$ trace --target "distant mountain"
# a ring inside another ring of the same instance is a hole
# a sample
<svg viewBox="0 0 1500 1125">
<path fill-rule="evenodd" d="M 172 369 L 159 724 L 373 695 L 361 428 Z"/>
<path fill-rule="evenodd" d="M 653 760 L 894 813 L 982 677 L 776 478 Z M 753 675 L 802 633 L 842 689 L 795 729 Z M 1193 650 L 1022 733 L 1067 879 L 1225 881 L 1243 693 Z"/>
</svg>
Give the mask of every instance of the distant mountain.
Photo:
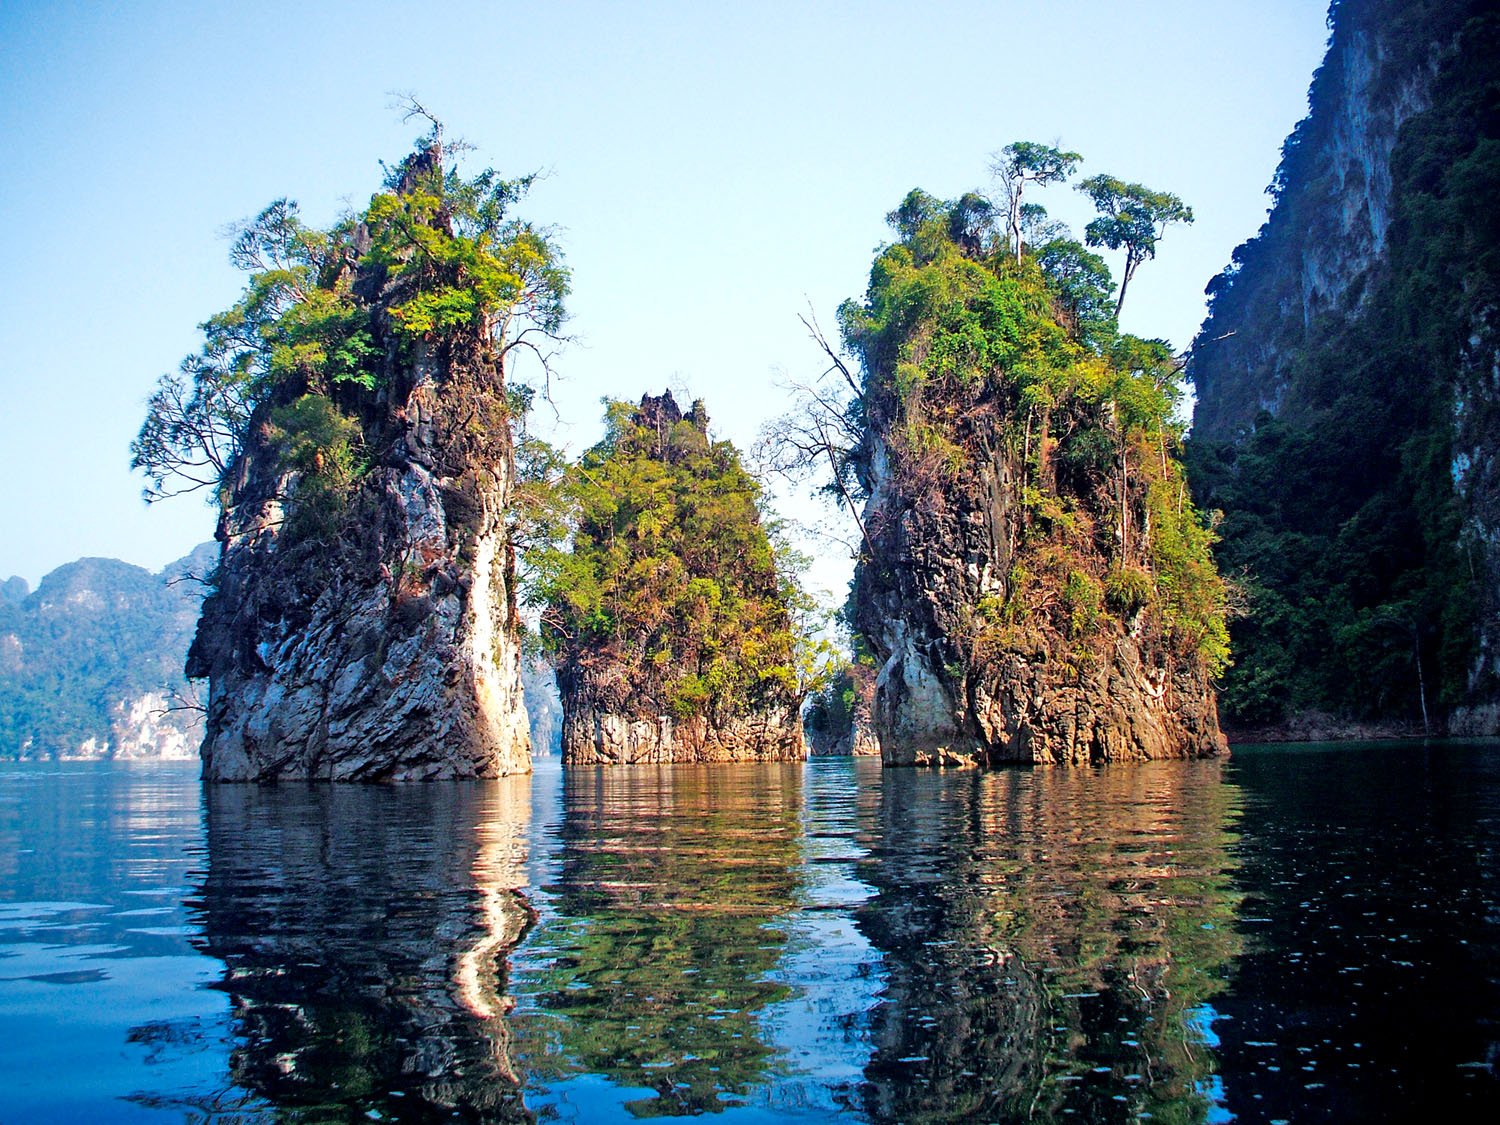
<svg viewBox="0 0 1500 1125">
<path fill-rule="evenodd" d="M 85 558 L 61 566 L 44 577 L 35 593 L 16 576 L 0 584 L 0 759 L 85 758 L 194 758 L 202 735 L 202 712 L 192 708 L 193 690 L 182 674 L 184 658 L 195 628 L 207 579 L 217 563 L 218 547 L 209 542 L 157 573 L 113 559 Z"/>
</svg>

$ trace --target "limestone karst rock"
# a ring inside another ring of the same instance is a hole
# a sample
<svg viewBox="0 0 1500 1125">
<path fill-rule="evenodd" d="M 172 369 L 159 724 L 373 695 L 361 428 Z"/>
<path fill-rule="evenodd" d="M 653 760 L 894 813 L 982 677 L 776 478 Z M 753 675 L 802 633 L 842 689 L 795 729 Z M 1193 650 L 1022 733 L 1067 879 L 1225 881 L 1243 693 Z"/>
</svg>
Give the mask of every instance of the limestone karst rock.
<svg viewBox="0 0 1500 1125">
<path fill-rule="evenodd" d="M 1189 373 L 1197 392 L 1189 458 L 1200 504 L 1224 512 L 1218 555 L 1226 572 L 1242 575 L 1249 612 L 1234 624 L 1235 663 L 1222 682 L 1226 725 L 1256 738 L 1500 732 L 1500 339 L 1500 228 L 1494 201 L 1500 191 L 1500 14 L 1485 0 L 1343 0 L 1331 8 L 1329 49 L 1309 88 L 1309 112 L 1284 142 L 1268 220 L 1207 286 L 1211 310 L 1194 343 Z"/>
<path fill-rule="evenodd" d="M 742 468 L 731 444 L 710 440 L 705 406 L 699 401 L 685 415 L 667 392 L 643 398 L 637 408 L 614 403 L 605 441 L 585 455 L 580 469 L 581 513 L 570 559 L 570 585 L 559 589 L 542 621 L 559 646 L 558 678 L 563 704 L 562 754 L 567 765 L 796 759 L 806 756 L 792 669 L 792 638 L 770 545 L 756 510 L 759 487 Z"/>
<path fill-rule="evenodd" d="M 914 192 L 891 219 L 903 237 L 878 254 L 865 300 L 842 309 L 844 336 L 863 368 L 857 413 L 862 436 L 849 458 L 866 498 L 861 523 L 864 545 L 854 579 L 854 624 L 878 663 L 873 723 L 886 765 L 988 765 L 1009 762 L 1077 764 L 1215 755 L 1223 749 L 1211 679 L 1224 657 L 1224 588 L 1208 556 L 1210 533 L 1187 502 L 1170 415 L 1179 372 L 1165 344 L 1107 332 L 1091 340 L 1061 312 L 1051 277 L 1030 257 L 1019 264 L 981 238 L 961 238 L 963 207 Z"/>
<path fill-rule="evenodd" d="M 438 144 L 410 156 L 361 222 L 336 236 L 333 249 L 319 265 L 319 282 L 363 328 L 359 380 L 317 382 L 293 373 L 256 407 L 230 477 L 217 535 L 223 554 L 188 660 L 189 675 L 209 678 L 207 731 L 202 750 L 204 777 L 215 780 L 294 778 L 374 780 L 491 776 L 530 771 L 530 747 L 522 695 L 520 633 L 506 511 L 514 473 L 503 357 L 491 316 L 482 304 L 471 316 L 448 313 L 494 296 L 473 297 L 453 259 L 482 252 L 483 238 L 456 245 Z M 334 501 L 308 486 L 341 454 L 321 449 L 290 458 L 285 413 L 309 402 L 329 415 L 324 430 L 356 424 L 359 430 L 339 448 L 357 466 Z M 512 298 L 520 281 L 502 275 L 490 286 Z M 385 226 L 375 231 L 377 204 Z"/>
</svg>

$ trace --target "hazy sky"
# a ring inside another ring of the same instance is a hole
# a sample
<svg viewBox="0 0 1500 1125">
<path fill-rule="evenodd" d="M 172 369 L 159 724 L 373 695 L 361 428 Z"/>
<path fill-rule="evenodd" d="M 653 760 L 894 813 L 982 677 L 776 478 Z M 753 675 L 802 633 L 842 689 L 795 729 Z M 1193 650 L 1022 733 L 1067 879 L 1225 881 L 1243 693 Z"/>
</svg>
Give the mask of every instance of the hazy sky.
<svg viewBox="0 0 1500 1125">
<path fill-rule="evenodd" d="M 1172 230 L 1132 284 L 1123 327 L 1185 346 L 1203 315 L 1203 286 L 1262 222 L 1281 141 L 1304 112 L 1307 83 L 1325 45 L 1324 0 L 994 0 L 988 3 L 552 3 L 84 2 L 9 0 L 0 5 L 0 418 L 0 573 L 30 580 L 79 555 L 108 555 L 156 568 L 213 535 L 214 513 L 195 496 L 145 508 L 127 454 L 155 380 L 200 343 L 195 325 L 233 301 L 243 280 L 228 264 L 225 226 L 288 194 L 316 224 L 365 201 L 420 130 L 388 109 L 390 90 L 412 90 L 476 149 L 469 164 L 511 174 L 546 169 L 523 213 L 556 226 L 574 276 L 570 330 L 581 338 L 561 359 L 559 438 L 577 451 L 597 439 L 600 395 L 634 398 L 671 384 L 705 397 L 718 434 L 745 445 L 782 404 L 776 373 L 810 374 L 821 366 L 796 317 L 810 303 L 831 332 L 837 303 L 862 292 L 873 249 L 888 236 L 882 219 L 914 185 L 946 198 L 986 184 L 989 154 L 1016 138 L 1060 143 L 1085 155 L 1081 175 L 1105 172 L 1176 192 L 1196 210 L 1195 226 Z M 1056 188 L 1040 199 L 1080 231 L 1088 216 L 1084 197 Z"/>
</svg>

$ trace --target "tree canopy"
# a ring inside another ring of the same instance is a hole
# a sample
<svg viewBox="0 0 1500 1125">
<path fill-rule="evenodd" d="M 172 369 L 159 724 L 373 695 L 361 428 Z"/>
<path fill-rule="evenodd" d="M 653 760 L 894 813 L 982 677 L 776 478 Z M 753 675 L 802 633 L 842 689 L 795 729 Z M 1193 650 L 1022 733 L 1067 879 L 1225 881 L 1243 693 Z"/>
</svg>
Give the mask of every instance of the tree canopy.
<svg viewBox="0 0 1500 1125">
<path fill-rule="evenodd" d="M 1074 171 L 1082 158 L 1080 154 L 1033 142 L 1017 141 L 1006 146 L 993 159 L 992 170 L 1002 184 L 1007 200 L 1008 228 L 1015 260 L 1020 263 L 1022 256 L 1023 212 L 1023 194 L 1026 184 L 1031 183 L 1041 186 L 1065 181 Z"/>
<path fill-rule="evenodd" d="M 493 348 L 503 374 L 509 354 L 526 349 L 546 366 L 564 320 L 569 274 L 548 231 L 510 215 L 534 178 L 504 179 L 488 168 L 467 179 L 444 162 L 456 150 L 442 146 L 438 127 L 389 173 L 364 210 L 345 215 L 327 230 L 308 226 L 294 201 L 279 198 L 237 230 L 229 260 L 249 276 L 236 303 L 202 323 L 204 346 L 159 382 L 132 450 L 132 466 L 147 475 L 146 500 L 209 488 L 222 504 L 228 499 L 224 488 L 260 408 L 280 408 L 290 456 L 312 472 L 336 460 L 306 446 L 313 432 L 286 430 L 285 423 L 320 420 L 321 433 L 345 440 L 326 425 L 329 410 L 355 419 L 398 367 L 425 343 L 464 332 Z M 310 395 L 328 404 L 287 410 L 288 403 Z"/>
<path fill-rule="evenodd" d="M 1101 216 L 1086 226 L 1087 245 L 1126 250 L 1126 260 L 1115 310 L 1116 318 L 1122 309 L 1128 285 L 1142 261 L 1155 257 L 1157 244 L 1169 224 L 1194 222 L 1192 211 L 1174 194 L 1150 189 L 1138 183 L 1126 183 L 1110 175 L 1096 175 L 1081 182 L 1077 189 L 1090 197 Z"/>
</svg>

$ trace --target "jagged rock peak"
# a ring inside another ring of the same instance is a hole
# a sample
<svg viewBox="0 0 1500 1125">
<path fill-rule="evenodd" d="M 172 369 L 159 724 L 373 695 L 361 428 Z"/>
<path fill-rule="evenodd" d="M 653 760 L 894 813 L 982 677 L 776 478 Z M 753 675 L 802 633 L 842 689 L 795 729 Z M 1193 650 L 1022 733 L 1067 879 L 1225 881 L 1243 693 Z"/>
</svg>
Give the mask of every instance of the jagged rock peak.
<svg viewBox="0 0 1500 1125">
<path fill-rule="evenodd" d="M 656 433 L 655 457 L 673 462 L 692 448 L 707 444 L 709 420 L 703 399 L 696 399 L 686 415 L 682 412 L 670 390 L 666 390 L 659 396 L 644 394 L 632 419 L 643 434 Z M 676 440 L 676 427 L 683 422 L 691 426 L 701 438 L 701 442 L 686 443 Z"/>
<path fill-rule="evenodd" d="M 514 554 L 505 517 L 515 472 L 500 327 L 513 320 L 495 302 L 525 297 L 480 289 L 460 261 L 508 236 L 494 216 L 525 187 L 480 178 L 469 187 L 490 193 L 486 207 L 450 195 L 435 142 L 406 158 L 357 221 L 306 242 L 330 247 L 308 273 L 338 314 L 325 330 L 335 341 L 291 371 L 271 358 L 272 391 L 255 405 L 231 471 L 219 526 L 220 566 L 187 662 L 189 674 L 210 679 L 203 776 L 214 781 L 301 778 L 374 781 L 498 775 L 530 771 L 530 748 L 523 700 Z M 567 272 L 558 265 L 552 276 L 555 315 L 543 328 L 559 322 Z M 532 251 L 545 259 L 552 247 L 525 230 Z"/>
</svg>

